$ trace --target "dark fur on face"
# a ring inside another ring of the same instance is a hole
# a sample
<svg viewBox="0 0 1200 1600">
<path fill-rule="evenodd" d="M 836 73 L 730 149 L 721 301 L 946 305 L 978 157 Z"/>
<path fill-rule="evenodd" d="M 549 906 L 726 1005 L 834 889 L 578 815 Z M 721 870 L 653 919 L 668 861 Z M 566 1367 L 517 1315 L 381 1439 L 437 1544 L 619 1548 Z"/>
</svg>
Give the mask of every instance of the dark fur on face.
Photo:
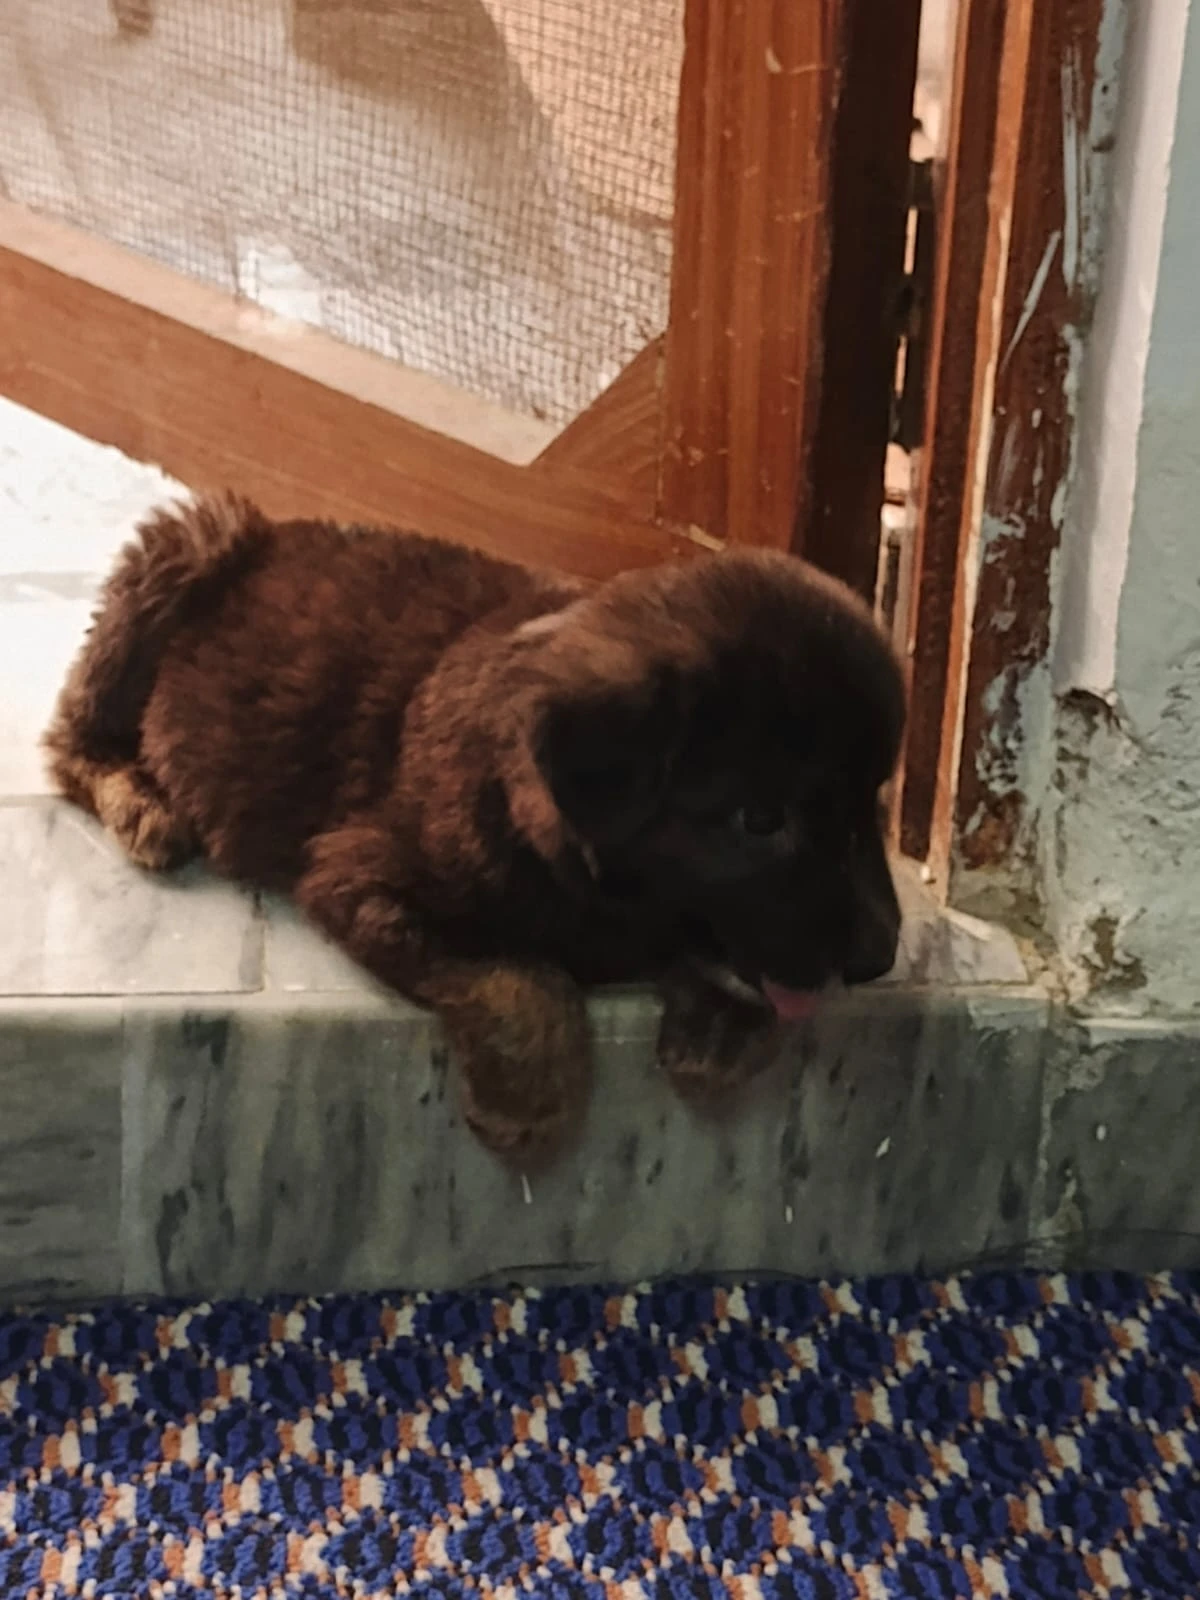
<svg viewBox="0 0 1200 1600">
<path fill-rule="evenodd" d="M 150 517 L 118 562 L 45 741 L 62 792 L 101 818 L 142 866 L 163 869 L 199 852 L 223 874 L 286 893 L 378 978 L 439 1011 L 465 1073 L 468 1120 L 491 1146 L 526 1157 L 554 1141 L 585 1097 L 588 1044 L 581 985 L 655 980 L 666 1003 L 659 1055 L 682 1089 L 702 1095 L 740 1081 L 769 1057 L 776 1012 L 798 1010 L 796 992 L 882 976 L 894 959 L 900 916 L 880 834 L 879 793 L 894 767 L 904 718 L 899 664 L 866 610 L 840 586 L 788 556 L 743 551 L 620 577 L 595 589 L 409 534 L 274 522 L 230 496 Z"/>
</svg>

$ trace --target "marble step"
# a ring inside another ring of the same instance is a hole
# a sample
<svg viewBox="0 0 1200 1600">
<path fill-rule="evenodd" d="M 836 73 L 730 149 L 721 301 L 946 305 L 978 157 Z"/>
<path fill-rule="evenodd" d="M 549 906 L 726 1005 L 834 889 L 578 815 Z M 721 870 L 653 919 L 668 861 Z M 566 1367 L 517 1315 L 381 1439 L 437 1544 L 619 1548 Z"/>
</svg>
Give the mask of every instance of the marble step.
<svg viewBox="0 0 1200 1600">
<path fill-rule="evenodd" d="M 0 877 L 10 894 L 0 942 L 0 1299 L 75 1300 L 120 1293 L 201 1296 L 581 1279 L 625 1282 L 676 1271 L 777 1272 L 844 1276 L 920 1267 L 941 1271 L 1030 1260 L 1156 1267 L 1200 1261 L 1200 1188 L 1193 1179 L 1200 1120 L 1195 1041 L 1170 1033 L 1067 1019 L 1027 977 L 1015 945 L 999 931 L 938 912 L 906 877 L 906 946 L 894 981 L 832 1001 L 725 1122 L 698 1119 L 674 1098 L 652 1062 L 657 1010 L 649 994 L 620 991 L 594 997 L 595 1089 L 581 1144 L 547 1173 L 525 1177 L 494 1162 L 460 1124 L 453 1074 L 434 1021 L 375 987 L 280 905 L 263 905 L 199 874 L 165 882 L 134 873 L 95 827 L 55 801 L 0 806 Z"/>
</svg>

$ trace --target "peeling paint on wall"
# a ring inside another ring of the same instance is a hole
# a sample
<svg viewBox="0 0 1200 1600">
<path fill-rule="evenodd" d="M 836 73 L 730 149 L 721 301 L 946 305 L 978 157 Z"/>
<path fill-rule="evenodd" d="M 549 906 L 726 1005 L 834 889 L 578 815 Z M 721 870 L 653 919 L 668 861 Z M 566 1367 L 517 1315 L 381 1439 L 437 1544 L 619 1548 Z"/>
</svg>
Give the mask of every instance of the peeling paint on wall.
<svg viewBox="0 0 1200 1600">
<path fill-rule="evenodd" d="M 1016 328 L 1002 358 L 1001 371 L 1005 369 L 1028 326 L 1038 306 L 1060 244 L 1064 244 L 1064 229 L 1055 229 L 1048 240 L 1040 263 L 1022 307 Z M 1064 249 L 1064 277 L 1071 281 L 1066 269 L 1066 258 Z"/>
<path fill-rule="evenodd" d="M 1152 729 L 1131 728 L 1117 707 L 1099 696 L 1077 692 L 1059 701 L 1055 775 L 1050 834 L 1045 862 L 1048 911 L 1070 997 L 1080 1006 L 1128 1015 L 1200 1013 L 1200 985 L 1195 974 L 1200 947 L 1200 762 L 1196 718 L 1200 711 L 1200 656 L 1199 652 L 1165 684 L 1161 713 Z"/>
<path fill-rule="evenodd" d="M 1010 327 L 998 381 L 989 471 L 977 549 L 977 577 L 952 889 L 956 901 L 989 911 L 1014 899 L 1027 903 L 1037 898 L 1039 815 L 1053 767 L 1053 695 L 1048 668 L 1061 539 L 1075 464 L 1074 441 L 1083 355 L 1098 288 L 1104 248 L 1121 59 L 1129 0 L 1069 0 L 1038 12 L 1026 109 L 1024 182 L 1042 185 L 1043 203 L 1030 209 L 1013 244 L 1007 316 Z"/>
<path fill-rule="evenodd" d="M 1144 1015 L 1200 1014 L 1200 541 L 1195 534 L 1200 491 L 1200 332 L 1195 313 L 1196 284 L 1200 279 L 1200 8 L 1193 7 L 1186 33 L 1170 179 L 1165 196 L 1161 249 L 1149 291 L 1152 310 L 1132 454 L 1127 550 L 1111 601 L 1110 667 L 1094 683 L 1064 684 L 1056 705 L 1051 773 L 1043 819 L 1042 857 L 1048 926 L 1055 937 L 1074 999 L 1097 1011 Z M 1093 382 L 1111 382 L 1113 373 L 1095 370 L 1105 349 L 1093 350 Z M 1145 93 L 1163 93 L 1162 73 L 1145 78 Z M 1132 182 L 1153 179 L 1134 170 Z"/>
</svg>

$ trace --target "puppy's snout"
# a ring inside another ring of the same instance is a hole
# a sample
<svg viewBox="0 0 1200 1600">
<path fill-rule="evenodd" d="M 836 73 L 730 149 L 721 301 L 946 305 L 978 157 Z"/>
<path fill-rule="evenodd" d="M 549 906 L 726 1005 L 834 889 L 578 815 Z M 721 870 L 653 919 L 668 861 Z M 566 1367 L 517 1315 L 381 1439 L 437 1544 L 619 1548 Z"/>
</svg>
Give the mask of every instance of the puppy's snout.
<svg viewBox="0 0 1200 1600">
<path fill-rule="evenodd" d="M 865 984 L 886 976 L 895 964 L 899 939 L 901 917 L 898 905 L 869 907 L 863 911 L 852 950 L 843 974 L 844 982 L 849 985 Z"/>
</svg>

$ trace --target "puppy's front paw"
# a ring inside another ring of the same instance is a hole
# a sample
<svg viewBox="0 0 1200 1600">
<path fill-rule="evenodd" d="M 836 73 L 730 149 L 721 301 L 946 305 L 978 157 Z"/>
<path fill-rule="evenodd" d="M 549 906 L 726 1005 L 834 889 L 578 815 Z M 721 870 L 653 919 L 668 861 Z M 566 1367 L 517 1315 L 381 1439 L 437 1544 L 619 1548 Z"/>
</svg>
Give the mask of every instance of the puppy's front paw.
<svg viewBox="0 0 1200 1600">
<path fill-rule="evenodd" d="M 664 1008 L 657 1046 L 658 1062 L 682 1097 L 701 1108 L 718 1108 L 727 1098 L 765 1069 L 772 1059 L 777 1040 L 776 1016 L 768 1004 L 737 996 L 694 974 L 681 974 L 670 979 L 662 988 Z"/>
<path fill-rule="evenodd" d="M 495 966 L 455 977 L 438 987 L 437 1004 L 463 1076 L 464 1119 L 482 1143 L 500 1157 L 526 1168 L 542 1165 L 560 1150 L 584 1113 L 589 1078 L 590 1050 L 583 993 L 559 972 Z"/>
<path fill-rule="evenodd" d="M 187 827 L 172 812 L 162 797 L 131 768 L 119 768 L 95 778 L 93 793 L 97 814 L 136 864 L 148 871 L 161 872 L 180 866 L 194 853 L 195 843 Z"/>
<path fill-rule="evenodd" d="M 522 1168 L 540 1167 L 557 1155 L 566 1141 L 571 1122 L 570 1108 L 565 1098 L 538 1096 L 536 1100 L 509 1096 L 504 1102 L 481 1098 L 475 1093 L 470 1072 L 465 1079 L 462 1097 L 464 1120 L 472 1132 L 487 1149 L 505 1161 Z"/>
</svg>

